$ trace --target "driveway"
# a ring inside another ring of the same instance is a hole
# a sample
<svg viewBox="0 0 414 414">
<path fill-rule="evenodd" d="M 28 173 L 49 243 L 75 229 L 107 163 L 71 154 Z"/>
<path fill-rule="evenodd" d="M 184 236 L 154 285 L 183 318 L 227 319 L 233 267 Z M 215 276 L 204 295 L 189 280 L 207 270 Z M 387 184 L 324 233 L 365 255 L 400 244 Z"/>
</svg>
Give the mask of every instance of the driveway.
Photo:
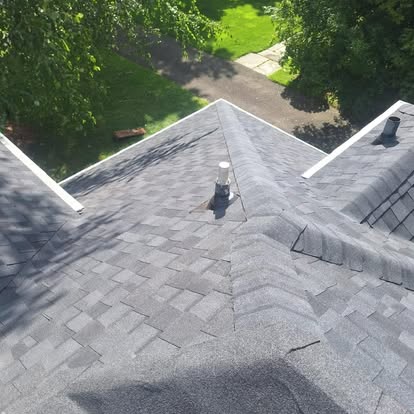
<svg viewBox="0 0 414 414">
<path fill-rule="evenodd" d="M 195 94 L 210 101 L 223 98 L 252 113 L 270 123 L 318 147 L 328 153 L 355 133 L 355 129 L 341 118 L 337 110 L 323 106 L 314 100 L 306 98 L 279 85 L 268 80 L 265 76 L 235 62 L 229 61 L 192 50 L 187 57 L 183 57 L 181 48 L 176 42 L 170 39 L 164 39 L 160 42 L 150 47 L 152 66 L 161 74 L 174 81 Z M 124 46 L 121 50 L 122 55 L 141 64 L 145 63 L 141 56 Z"/>
</svg>

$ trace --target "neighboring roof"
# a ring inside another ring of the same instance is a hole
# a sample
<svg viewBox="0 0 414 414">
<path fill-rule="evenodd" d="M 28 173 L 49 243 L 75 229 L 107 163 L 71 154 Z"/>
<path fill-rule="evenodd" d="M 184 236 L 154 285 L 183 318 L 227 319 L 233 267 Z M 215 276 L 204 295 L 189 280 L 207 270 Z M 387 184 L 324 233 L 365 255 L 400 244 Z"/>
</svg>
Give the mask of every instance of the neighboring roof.
<svg viewBox="0 0 414 414">
<path fill-rule="evenodd" d="M 85 206 L 81 216 L 65 212 L 63 222 L 35 255 L 28 257 L 25 267 L 0 294 L 0 326 L 0 407 L 7 413 L 132 413 L 240 413 L 244 412 L 393 413 L 414 412 L 414 293 L 414 260 L 411 242 L 397 228 L 409 225 L 412 170 L 406 164 L 414 145 L 411 125 L 412 105 L 401 106 L 403 118 L 398 145 L 388 148 L 370 145 L 382 125 L 361 137 L 307 180 L 302 173 L 320 162 L 325 154 L 228 103 L 222 99 L 160 133 L 64 181 L 63 187 Z M 209 211 L 205 207 L 213 192 L 217 164 L 228 159 L 232 168 L 232 190 L 241 196 L 224 211 Z M 400 215 L 398 226 L 383 227 L 380 220 L 391 211 L 395 216 L 400 201 L 409 211 Z M 42 198 L 56 203 L 53 193 Z M 3 172 L 12 177 L 14 169 Z M 25 194 L 15 201 L 23 203 Z"/>
</svg>

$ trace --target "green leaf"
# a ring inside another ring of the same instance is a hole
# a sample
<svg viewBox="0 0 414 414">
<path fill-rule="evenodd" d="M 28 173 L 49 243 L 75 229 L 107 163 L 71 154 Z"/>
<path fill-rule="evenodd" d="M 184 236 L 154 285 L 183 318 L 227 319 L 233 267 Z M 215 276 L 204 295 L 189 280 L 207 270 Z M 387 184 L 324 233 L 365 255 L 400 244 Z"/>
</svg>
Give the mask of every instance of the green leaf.
<svg viewBox="0 0 414 414">
<path fill-rule="evenodd" d="M 127 34 L 128 38 L 135 43 L 136 48 L 142 50 L 145 43 L 136 36 L 137 22 L 147 34 L 162 33 L 172 33 L 186 46 L 195 40 L 202 42 L 213 30 L 213 25 L 199 13 L 194 0 L 122 0 L 30 0 L 0 0 L 0 81 L 1 101 L 7 103 L 7 110 L 12 116 L 59 132 L 79 126 L 85 128 L 93 126 L 96 121 L 92 104 L 105 100 L 105 84 L 100 72 L 102 67 L 101 54 L 112 50 L 118 39 L 120 31 Z M 33 96 L 41 105 L 34 104 Z"/>
<path fill-rule="evenodd" d="M 70 52 L 70 48 L 66 41 L 63 39 L 62 38 L 62 43 L 66 52 Z"/>
<path fill-rule="evenodd" d="M 79 24 L 79 22 L 80 24 L 83 18 L 84 18 L 84 14 L 82 13 L 77 13 L 74 17 L 75 22 Z"/>
</svg>

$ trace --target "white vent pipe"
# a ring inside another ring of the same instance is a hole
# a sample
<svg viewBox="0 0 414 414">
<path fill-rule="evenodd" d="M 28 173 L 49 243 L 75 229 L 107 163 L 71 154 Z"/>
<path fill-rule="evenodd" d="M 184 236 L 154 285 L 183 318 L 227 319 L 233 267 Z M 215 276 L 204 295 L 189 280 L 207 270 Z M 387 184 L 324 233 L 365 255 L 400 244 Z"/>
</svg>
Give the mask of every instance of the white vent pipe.
<svg viewBox="0 0 414 414">
<path fill-rule="evenodd" d="M 230 166 L 229 162 L 220 162 L 219 165 L 217 181 L 218 186 L 219 185 L 228 185 L 229 183 L 229 170 Z"/>
</svg>

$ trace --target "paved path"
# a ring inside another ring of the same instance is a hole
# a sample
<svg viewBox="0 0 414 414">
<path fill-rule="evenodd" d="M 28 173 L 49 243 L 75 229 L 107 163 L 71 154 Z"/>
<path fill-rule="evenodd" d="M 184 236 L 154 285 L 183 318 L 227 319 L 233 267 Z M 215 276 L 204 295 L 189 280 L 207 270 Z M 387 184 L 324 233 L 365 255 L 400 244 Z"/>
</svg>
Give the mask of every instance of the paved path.
<svg viewBox="0 0 414 414">
<path fill-rule="evenodd" d="M 352 135 L 354 131 L 348 124 L 341 120 L 339 114 L 336 110 L 324 107 L 269 80 L 264 76 L 236 62 L 227 61 L 204 53 L 200 60 L 197 51 L 190 51 L 188 58 L 183 58 L 180 47 L 176 42 L 166 39 L 151 48 L 153 66 L 160 73 L 181 85 L 195 94 L 210 101 L 223 98 L 275 125 L 324 150 L 329 152 Z M 120 53 L 132 60 L 142 63 L 142 58 L 136 53 L 124 47 Z"/>
<path fill-rule="evenodd" d="M 264 75 L 267 76 L 275 72 L 281 68 L 279 62 L 281 58 L 285 51 L 285 46 L 283 42 L 282 43 L 278 43 L 260 52 L 256 53 L 249 53 L 238 58 L 235 62 L 236 62 L 244 66 Z"/>
</svg>

